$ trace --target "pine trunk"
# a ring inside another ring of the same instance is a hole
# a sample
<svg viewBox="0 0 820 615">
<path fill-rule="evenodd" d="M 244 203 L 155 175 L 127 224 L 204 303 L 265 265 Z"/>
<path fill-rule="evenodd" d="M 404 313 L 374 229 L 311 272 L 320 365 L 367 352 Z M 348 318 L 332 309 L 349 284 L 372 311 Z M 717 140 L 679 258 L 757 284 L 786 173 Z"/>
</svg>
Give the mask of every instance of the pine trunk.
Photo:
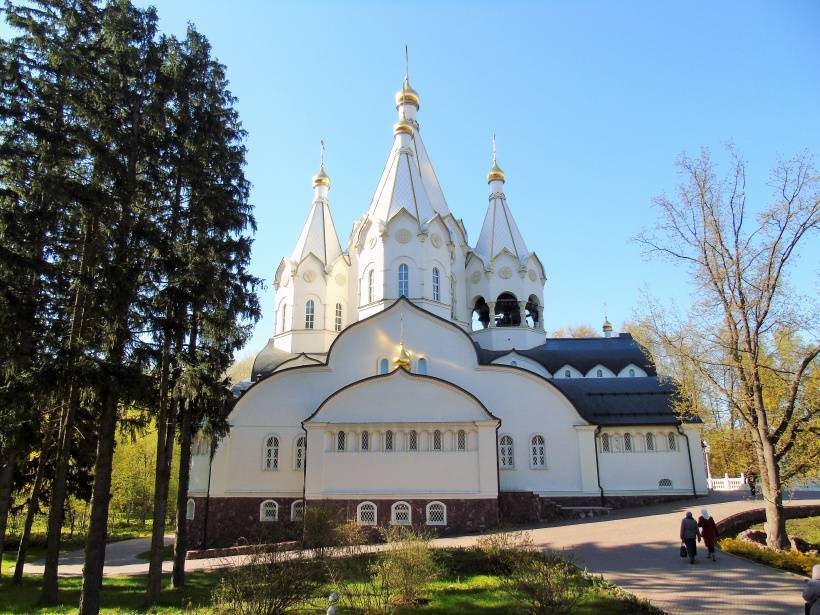
<svg viewBox="0 0 820 615">
<path fill-rule="evenodd" d="M 13 478 L 17 460 L 17 451 L 13 449 L 8 452 L 7 457 L 3 460 L 3 464 L 0 468 L 0 576 L 2 576 L 2 557 L 4 549 L 9 510 L 11 505 L 11 500 L 13 485 Z"/>
<path fill-rule="evenodd" d="M 48 448 L 44 446 L 39 459 L 30 497 L 22 534 L 19 542 L 13 578 L 13 583 L 18 584 L 22 583 L 25 560 L 33 522 L 39 498 L 46 457 L 45 452 Z"/>
<path fill-rule="evenodd" d="M 185 562 L 187 550 L 187 509 L 188 487 L 190 472 L 192 432 L 192 415 L 191 402 L 187 401 L 182 410 L 182 417 L 180 429 L 180 450 L 176 520 L 176 533 L 174 547 L 172 582 L 173 587 L 182 587 L 185 583 Z"/>
</svg>

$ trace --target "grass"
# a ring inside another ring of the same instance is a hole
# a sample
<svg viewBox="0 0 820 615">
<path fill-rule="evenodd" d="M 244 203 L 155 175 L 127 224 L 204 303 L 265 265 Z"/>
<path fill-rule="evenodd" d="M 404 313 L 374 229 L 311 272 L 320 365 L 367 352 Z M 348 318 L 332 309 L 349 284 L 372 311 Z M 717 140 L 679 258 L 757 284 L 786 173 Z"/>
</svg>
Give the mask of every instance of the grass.
<svg viewBox="0 0 820 615">
<path fill-rule="evenodd" d="M 790 519 L 786 520 L 786 528 L 787 532 L 790 537 L 798 537 L 812 544 L 820 544 L 820 516 L 815 516 L 797 519 Z M 749 528 L 753 530 L 765 531 L 764 524 L 760 523 Z"/>
<path fill-rule="evenodd" d="M 469 613 L 496 615 L 521 612 L 520 605 L 511 594 L 503 590 L 502 576 L 486 572 L 486 563 L 469 551 L 456 549 L 435 551 L 435 558 L 443 567 L 443 574 L 439 580 L 429 584 L 426 593 L 430 601 L 419 608 L 398 610 L 402 614 L 419 612 L 430 615 Z M 102 613 L 107 615 L 140 612 L 178 614 L 195 612 L 199 615 L 212 614 L 211 595 L 221 577 L 220 571 L 191 573 L 186 576 L 186 587 L 177 589 L 167 588 L 163 590 L 161 603 L 148 611 L 140 610 L 146 586 L 146 576 L 105 578 L 102 591 Z M 74 613 L 79 601 L 81 578 L 60 578 L 60 606 L 46 609 L 38 609 L 37 604 L 40 582 L 38 577 L 27 576 L 21 586 L 12 585 L 7 577 L 0 580 L 0 615 L 11 613 L 36 613 L 41 614 Z M 597 578 L 587 577 L 584 582 L 585 592 L 576 612 L 589 615 L 646 614 L 659 612 L 649 605 Z M 326 606 L 320 597 L 329 595 L 331 588 L 325 584 L 317 592 L 313 608 L 304 608 L 303 613 L 324 613 Z"/>
</svg>

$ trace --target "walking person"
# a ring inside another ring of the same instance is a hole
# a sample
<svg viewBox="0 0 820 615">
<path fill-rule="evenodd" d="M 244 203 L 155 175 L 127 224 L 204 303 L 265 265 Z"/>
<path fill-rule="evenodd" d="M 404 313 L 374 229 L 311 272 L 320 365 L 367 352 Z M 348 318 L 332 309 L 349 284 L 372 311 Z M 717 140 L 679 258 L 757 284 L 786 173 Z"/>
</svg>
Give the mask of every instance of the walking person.
<svg viewBox="0 0 820 615">
<path fill-rule="evenodd" d="M 802 595 L 805 602 L 805 611 L 806 615 L 820 615 L 820 564 L 815 564 L 812 570 L 812 578 L 807 583 Z"/>
<path fill-rule="evenodd" d="M 710 515 L 706 508 L 701 508 L 701 515 L 698 520 L 697 524 L 701 531 L 701 535 L 705 546 L 707 547 L 708 553 L 707 558 L 716 561 L 715 552 L 715 547 L 718 537 L 718 532 L 715 520 Z"/>
<path fill-rule="evenodd" d="M 699 530 L 698 525 L 691 512 L 687 512 L 685 518 L 682 520 L 680 528 L 680 538 L 686 548 L 687 554 L 689 558 L 690 564 L 694 564 L 696 553 L 696 540 L 698 543 L 701 539 L 701 534 Z"/>
</svg>

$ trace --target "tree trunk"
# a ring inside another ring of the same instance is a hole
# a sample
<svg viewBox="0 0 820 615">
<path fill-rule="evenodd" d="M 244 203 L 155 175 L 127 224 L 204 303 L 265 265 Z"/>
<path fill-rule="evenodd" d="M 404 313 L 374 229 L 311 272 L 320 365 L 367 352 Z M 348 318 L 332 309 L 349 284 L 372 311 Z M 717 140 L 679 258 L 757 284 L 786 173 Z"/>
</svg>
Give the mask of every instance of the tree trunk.
<svg viewBox="0 0 820 615">
<path fill-rule="evenodd" d="M 185 583 L 185 561 L 187 550 L 187 508 L 188 488 L 190 473 L 192 430 L 192 402 L 188 401 L 182 410 L 182 417 L 180 429 L 180 452 L 176 520 L 176 533 L 174 547 L 172 582 L 173 587 L 182 587 Z"/>
<path fill-rule="evenodd" d="M 111 383 L 107 383 L 101 402 L 101 413 L 99 427 L 99 436 L 96 459 L 89 528 L 86 544 L 82 588 L 79 609 L 80 615 L 98 615 L 100 607 L 100 591 L 102 582 L 107 532 L 107 525 L 112 473 L 112 465 L 115 442 L 118 400 Z"/>
<path fill-rule="evenodd" d="M 18 584 L 22 583 L 23 571 L 30 535 L 39 497 L 46 457 L 47 446 L 44 446 L 39 457 L 35 478 L 33 483 L 23 530 L 19 542 L 13 578 L 13 583 Z"/>
<path fill-rule="evenodd" d="M 13 449 L 8 452 L 7 457 L 3 460 L 3 464 L 0 468 L 0 576 L 2 576 L 2 559 L 5 543 L 6 531 L 13 487 L 13 478 L 17 460 L 17 450 Z"/>
<path fill-rule="evenodd" d="M 782 486 L 780 478 L 780 470 L 776 460 L 774 448 L 767 438 L 763 438 L 760 454 L 763 497 L 765 501 L 767 546 L 774 549 L 789 549 L 790 545 L 786 530 L 782 499 Z"/>
</svg>

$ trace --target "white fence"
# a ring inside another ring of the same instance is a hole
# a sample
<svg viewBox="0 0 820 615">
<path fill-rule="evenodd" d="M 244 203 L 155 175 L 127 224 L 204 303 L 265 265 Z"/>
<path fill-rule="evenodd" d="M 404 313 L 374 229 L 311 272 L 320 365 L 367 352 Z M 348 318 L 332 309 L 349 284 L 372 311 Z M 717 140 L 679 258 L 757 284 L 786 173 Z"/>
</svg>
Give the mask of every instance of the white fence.
<svg viewBox="0 0 820 615">
<path fill-rule="evenodd" d="M 726 473 L 723 478 L 708 478 L 707 481 L 709 489 L 717 491 L 735 491 L 749 488 L 747 482 L 745 475 L 741 473 L 740 477 L 730 477 Z"/>
</svg>

